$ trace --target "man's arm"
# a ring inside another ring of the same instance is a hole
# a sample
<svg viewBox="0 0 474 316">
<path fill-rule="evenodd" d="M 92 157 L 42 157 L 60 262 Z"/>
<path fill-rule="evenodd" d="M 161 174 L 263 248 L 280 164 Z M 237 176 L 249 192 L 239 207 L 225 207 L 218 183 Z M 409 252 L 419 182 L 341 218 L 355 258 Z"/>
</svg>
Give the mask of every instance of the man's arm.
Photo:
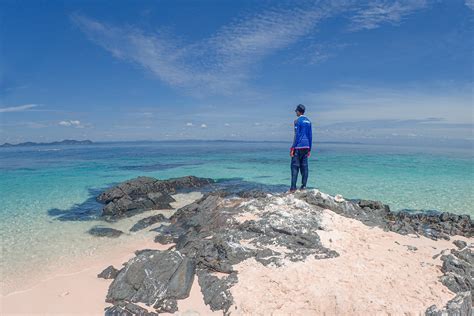
<svg viewBox="0 0 474 316">
<path fill-rule="evenodd" d="M 312 146 L 312 125 L 310 122 L 309 133 L 308 137 L 309 141 L 309 146 L 311 152 Z"/>
<path fill-rule="evenodd" d="M 309 142 L 309 151 L 307 155 L 307 157 L 310 157 L 311 156 L 312 142 L 312 126 L 311 122 L 309 126 L 308 137 L 307 135 Z"/>
<path fill-rule="evenodd" d="M 295 120 L 294 123 L 294 138 L 293 143 L 290 149 L 290 156 L 292 157 L 294 156 L 294 152 L 297 140 L 297 124 L 298 120 Z"/>
</svg>

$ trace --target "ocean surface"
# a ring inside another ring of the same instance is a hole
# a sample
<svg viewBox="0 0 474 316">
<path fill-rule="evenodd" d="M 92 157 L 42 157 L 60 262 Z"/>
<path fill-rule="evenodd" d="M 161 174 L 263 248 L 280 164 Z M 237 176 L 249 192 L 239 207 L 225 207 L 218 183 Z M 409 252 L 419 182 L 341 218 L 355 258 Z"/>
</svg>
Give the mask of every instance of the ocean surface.
<svg viewBox="0 0 474 316">
<path fill-rule="evenodd" d="M 119 182 L 141 175 L 163 179 L 188 175 L 213 178 L 221 183 L 230 183 L 248 188 L 267 187 L 277 191 L 288 190 L 290 178 L 289 143 L 184 141 L 173 142 L 98 143 L 93 145 L 0 148 L 0 219 L 0 234 L 2 253 L 0 264 L 2 279 L 11 280 L 28 274 L 30 270 L 44 271 L 66 259 L 92 254 L 104 241 L 86 234 L 89 228 L 102 223 L 98 218 L 100 207 L 94 197 L 103 190 Z M 392 210 L 435 210 L 474 215 L 474 154 L 472 149 L 398 147 L 352 144 L 316 144 L 310 159 L 310 174 L 308 186 L 332 194 L 341 194 L 347 198 L 360 198 L 380 200 L 389 205 Z M 15 288 L 7 287 L 6 293 Z M 106 241 L 113 244 L 121 241 Z"/>
</svg>

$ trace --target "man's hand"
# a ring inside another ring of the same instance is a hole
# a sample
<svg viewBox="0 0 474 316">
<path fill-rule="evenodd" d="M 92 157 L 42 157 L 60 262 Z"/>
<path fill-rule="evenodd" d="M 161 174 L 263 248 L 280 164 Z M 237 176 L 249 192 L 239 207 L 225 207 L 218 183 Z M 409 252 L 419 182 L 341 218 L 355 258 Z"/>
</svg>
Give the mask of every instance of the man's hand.
<svg viewBox="0 0 474 316">
<path fill-rule="evenodd" d="M 311 155 L 311 151 L 308 151 L 307 156 L 308 159 Z"/>
<path fill-rule="evenodd" d="M 294 157 L 295 150 L 296 149 L 292 148 L 290 150 L 290 157 Z"/>
</svg>

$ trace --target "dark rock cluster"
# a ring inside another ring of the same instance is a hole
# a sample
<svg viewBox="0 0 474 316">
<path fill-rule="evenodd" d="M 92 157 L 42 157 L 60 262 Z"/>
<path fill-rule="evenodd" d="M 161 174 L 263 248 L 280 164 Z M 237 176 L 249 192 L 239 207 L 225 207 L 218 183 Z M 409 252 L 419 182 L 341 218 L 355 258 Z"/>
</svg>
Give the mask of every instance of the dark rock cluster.
<svg viewBox="0 0 474 316">
<path fill-rule="evenodd" d="M 210 179 L 199 178 L 192 176 L 188 176 L 166 180 L 159 180 L 149 177 L 139 177 L 122 183 L 105 191 L 97 197 L 98 201 L 105 204 L 102 211 L 102 215 L 109 220 L 113 220 L 121 217 L 134 215 L 146 211 L 156 209 L 172 209 L 170 203 L 175 201 L 171 194 L 176 193 L 178 190 L 196 188 L 204 186 L 214 182 Z"/>
<path fill-rule="evenodd" d="M 114 267 L 111 265 L 110 265 L 97 275 L 98 278 L 109 279 L 114 279 L 118 274 L 119 270 L 118 270 Z"/>
<path fill-rule="evenodd" d="M 95 236 L 99 237 L 103 237 L 116 238 L 123 234 L 123 232 L 119 230 L 113 228 L 98 226 L 92 227 L 94 228 L 89 229 L 88 233 Z"/>
<path fill-rule="evenodd" d="M 169 220 L 162 214 L 159 214 L 147 217 L 140 220 L 134 225 L 132 227 L 130 230 L 132 232 L 136 232 L 144 229 L 156 223 L 161 222 L 166 222 Z"/>
<path fill-rule="evenodd" d="M 131 308 L 131 304 L 140 302 L 152 307 L 157 312 L 175 312 L 177 307 L 177 300 L 187 297 L 196 274 L 206 303 L 213 310 L 220 310 L 227 312 L 234 300 L 229 290 L 239 279 L 233 266 L 248 258 L 252 258 L 264 265 L 272 264 L 281 265 L 284 259 L 295 261 L 303 260 L 309 256 L 321 259 L 338 256 L 337 252 L 322 246 L 316 230 L 320 229 L 318 214 L 314 209 L 296 205 L 290 206 L 294 213 L 289 215 L 284 209 L 293 201 L 290 197 L 281 197 L 269 196 L 256 199 L 251 204 L 241 205 L 242 199 L 225 199 L 222 193 L 210 194 L 178 210 L 170 219 L 170 224 L 157 229 L 159 233 L 169 237 L 161 242 L 175 244 L 174 248 L 166 251 L 146 250 L 140 252 L 126 264 L 116 277 L 109 289 L 106 301 L 116 305 L 107 312 Z M 263 209 L 265 206 L 267 211 L 262 212 L 257 219 L 240 221 L 236 219 L 240 215 L 250 212 L 252 208 Z M 225 273 L 224 277 L 215 276 L 215 272 Z M 285 251 L 275 249 L 282 246 Z"/>
<path fill-rule="evenodd" d="M 472 250 L 472 246 L 468 246 L 466 242 L 458 240 L 453 242 L 457 247 L 459 249 L 451 249 L 449 254 L 443 254 L 441 257 L 443 264 L 441 269 L 444 274 L 441 278 L 441 282 L 452 291 L 457 294 L 454 298 L 448 302 L 446 306 L 440 309 L 439 309 L 434 305 L 429 307 L 426 312 L 426 316 L 459 315 L 472 315 L 474 302 L 474 297 L 472 293 L 474 282 L 474 254 Z"/>
<path fill-rule="evenodd" d="M 310 257 L 320 259 L 336 257 L 338 253 L 322 246 L 317 231 L 321 229 L 319 217 L 323 208 L 327 208 L 341 215 L 359 220 L 369 226 L 375 226 L 402 234 L 419 234 L 434 239 L 442 238 L 449 239 L 449 235 L 473 236 L 473 223 L 469 217 L 445 213 L 434 214 L 398 213 L 391 212 L 388 206 L 376 201 L 362 200 L 349 201 L 312 190 L 291 195 L 284 194 L 274 195 L 264 191 L 253 190 L 236 194 L 221 190 L 206 194 L 200 199 L 177 210 L 169 220 L 160 214 L 139 220 L 130 231 L 145 229 L 158 221 L 164 224 L 152 230 L 158 233 L 154 241 L 171 246 L 165 251 L 145 249 L 136 252 L 136 256 L 128 261 L 119 272 L 109 267 L 101 273 L 102 277 L 114 277 L 105 300 L 113 305 L 106 310 L 106 315 L 156 315 L 156 313 L 177 311 L 177 301 L 187 297 L 196 276 L 206 304 L 214 311 L 221 310 L 227 314 L 233 302 L 230 288 L 238 282 L 238 275 L 233 266 L 251 257 L 263 265 L 282 265 L 285 260 L 300 261 Z M 211 180 L 188 177 L 163 181 L 141 177 L 124 183 L 101 194 L 98 199 L 105 203 L 104 215 L 116 218 L 149 209 L 169 207 L 171 194 L 178 189 L 200 187 L 209 184 Z M 426 311 L 427 315 L 469 315 L 464 313 L 470 310 L 473 275 L 473 256 L 470 248 L 461 241 L 454 241 L 458 249 L 442 255 L 444 276 L 441 281 L 458 295 L 440 310 L 433 306 Z"/>
<path fill-rule="evenodd" d="M 319 192 L 306 192 L 300 193 L 300 197 L 309 203 L 323 208 L 327 208 L 341 215 L 359 220 L 365 224 L 371 226 L 377 226 L 387 230 L 396 232 L 400 234 L 412 234 L 421 235 L 435 240 L 440 239 L 450 239 L 449 235 L 457 235 L 464 236 L 469 238 L 474 236 L 474 224 L 469 215 L 459 215 L 446 212 L 409 212 L 405 211 L 399 212 L 392 212 L 387 205 L 377 201 L 362 200 L 346 201 L 346 200 L 338 202 L 332 197 L 326 194 Z"/>
</svg>

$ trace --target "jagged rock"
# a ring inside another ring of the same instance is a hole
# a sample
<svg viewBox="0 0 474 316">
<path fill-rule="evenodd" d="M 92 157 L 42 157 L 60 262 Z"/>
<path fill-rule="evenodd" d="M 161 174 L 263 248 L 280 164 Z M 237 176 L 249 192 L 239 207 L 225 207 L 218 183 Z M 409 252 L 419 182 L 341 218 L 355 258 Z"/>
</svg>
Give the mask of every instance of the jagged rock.
<svg viewBox="0 0 474 316">
<path fill-rule="evenodd" d="M 461 251 L 452 249 L 451 254 L 440 256 L 443 263 L 441 270 L 445 274 L 441 278 L 441 282 L 447 287 L 455 293 L 467 291 L 471 291 L 474 284 L 473 276 L 474 278 L 474 255 L 471 249 L 465 248 Z"/>
<path fill-rule="evenodd" d="M 386 205 L 379 201 L 365 200 L 360 200 L 356 203 L 362 208 L 368 207 L 369 209 L 376 210 L 383 210 L 381 209 L 388 211 L 390 210 L 388 205 Z"/>
<path fill-rule="evenodd" d="M 469 236 L 472 223 L 469 217 L 445 215 L 428 216 L 424 214 L 392 213 L 387 206 L 380 202 L 363 200 L 355 201 L 344 200 L 337 202 L 335 198 L 315 190 L 292 194 L 274 195 L 252 193 L 247 197 L 219 192 L 206 194 L 200 199 L 177 210 L 169 220 L 169 224 L 152 229 L 158 233 L 155 240 L 162 243 L 174 243 L 173 250 L 161 251 L 145 249 L 138 252 L 123 268 L 112 283 L 107 296 L 107 301 L 120 306 L 140 302 L 153 307 L 156 312 L 177 312 L 177 300 L 187 297 L 196 272 L 206 304 L 213 310 L 221 310 L 226 314 L 233 301 L 229 289 L 239 280 L 233 266 L 251 257 L 264 265 L 273 264 L 279 266 L 285 260 L 300 261 L 310 257 L 321 259 L 336 257 L 339 253 L 323 246 L 317 231 L 322 229 L 319 217 L 323 208 L 328 208 L 341 215 L 359 220 L 366 224 L 401 233 L 417 233 L 436 238 L 455 232 Z M 472 290 L 472 252 L 467 246 L 460 250 L 452 250 L 442 254 L 444 278 L 441 282 L 459 294 Z M 458 296 L 445 307 L 453 311 L 464 306 Z M 224 277 L 217 277 L 214 272 L 227 273 Z M 431 307 L 427 312 L 437 313 L 436 307 Z M 416 251 L 415 247 L 406 244 L 409 250 Z M 246 219 L 250 212 L 252 219 Z"/>
<path fill-rule="evenodd" d="M 237 197 L 238 196 L 242 198 L 262 198 L 266 197 L 269 193 L 269 192 L 258 190 L 251 190 L 249 191 L 241 191 L 237 193 Z"/>
<path fill-rule="evenodd" d="M 199 280 L 206 303 L 214 310 L 227 310 L 232 303 L 232 297 L 228 290 L 238 280 L 233 266 L 251 257 L 265 265 L 273 263 L 279 266 L 285 258 L 295 261 L 302 260 L 310 256 L 320 259 L 338 256 L 337 252 L 322 246 L 317 231 L 320 227 L 318 213 L 311 210 L 309 205 L 289 197 L 280 197 L 270 196 L 248 199 L 225 198 L 219 193 L 204 195 L 200 200 L 178 209 L 170 219 L 170 224 L 153 229 L 159 233 L 157 240 L 161 242 L 175 242 L 174 251 L 160 252 L 149 250 L 140 251 L 137 256 L 129 261 L 112 283 L 107 298 L 108 302 L 141 302 L 148 305 L 157 302 L 153 307 L 159 312 L 176 312 L 176 299 L 182 299 L 188 295 L 190 288 L 184 285 L 193 283 L 189 280 L 197 267 Z M 239 214 L 248 212 L 253 208 L 264 209 L 266 205 L 268 210 L 261 214 L 261 218 L 241 223 L 234 218 Z M 298 214 L 291 214 L 280 208 L 288 203 L 295 203 L 300 210 Z M 212 272 L 228 273 L 228 277 L 218 278 Z M 280 252 L 272 250 L 274 246 L 285 247 L 286 251 Z M 178 278 L 170 280 L 170 270 Z M 146 290 L 156 288 L 163 289 L 160 291 Z M 245 204 L 241 206 L 242 201 L 252 201 Z M 242 244 L 243 239 L 251 245 Z M 191 262 L 187 266 L 182 262 Z"/>
<path fill-rule="evenodd" d="M 123 232 L 119 230 L 107 227 L 92 227 L 88 232 L 89 234 L 100 237 L 105 237 L 116 238 L 123 234 Z"/>
<path fill-rule="evenodd" d="M 152 192 L 158 192 L 175 193 L 177 190 L 189 188 L 198 188 L 210 184 L 214 181 L 211 179 L 200 178 L 192 176 L 185 176 L 187 177 L 174 178 L 167 180 L 160 180 L 149 177 L 140 177 L 126 181 L 112 188 L 107 190 L 98 196 L 98 202 L 107 203 L 118 199 L 127 195 L 133 199 L 140 197 Z"/>
<path fill-rule="evenodd" d="M 111 265 L 110 265 L 97 275 L 98 278 L 110 279 L 114 279 L 117 275 L 119 271 L 114 267 Z"/>
<path fill-rule="evenodd" d="M 323 208 L 327 208 L 343 216 L 359 220 L 369 226 L 378 226 L 385 230 L 393 231 L 402 234 L 420 234 L 424 236 L 435 240 L 440 239 L 449 239 L 451 235 L 460 235 L 470 238 L 474 236 L 474 224 L 469 215 L 459 215 L 445 212 L 441 213 L 437 212 L 409 212 L 405 211 L 397 212 L 391 212 L 388 206 L 380 202 L 367 200 L 344 201 L 337 203 L 334 197 L 323 193 L 317 190 L 309 190 L 305 192 L 298 193 L 299 197 L 305 200 L 309 203 Z"/>
<path fill-rule="evenodd" d="M 466 247 L 467 245 L 468 244 L 464 241 L 460 240 L 457 240 L 453 241 L 453 245 L 454 243 L 459 250 L 460 248 L 460 250 Z"/>
<path fill-rule="evenodd" d="M 189 294 L 194 279 L 195 267 L 195 260 L 183 256 L 180 252 L 170 250 L 164 251 L 146 251 L 129 260 L 129 261 L 116 277 L 109 288 L 106 301 L 113 304 L 122 303 L 135 303 L 140 302 L 153 307 L 157 310 L 165 310 L 174 305 L 173 300 L 186 298 Z"/>
<path fill-rule="evenodd" d="M 137 250 L 133 253 L 137 256 L 144 253 L 148 252 L 152 252 L 156 250 L 152 249 L 148 249 L 149 248 L 145 249 Z"/>
<path fill-rule="evenodd" d="M 431 316 L 451 315 L 468 316 L 472 316 L 472 307 L 474 304 L 474 298 L 472 295 L 472 290 L 474 283 L 474 255 L 471 249 L 463 246 L 461 251 L 454 249 L 441 255 L 441 260 L 444 262 L 441 269 L 444 274 L 440 279 L 444 285 L 457 294 L 453 299 L 448 302 L 446 306 L 439 310 L 435 305 L 431 306 L 427 309 L 425 314 Z"/>
<path fill-rule="evenodd" d="M 199 178 L 191 176 L 166 180 L 159 180 L 148 177 L 139 177 L 122 183 L 105 191 L 97 197 L 98 201 L 106 204 L 103 209 L 102 214 L 107 220 L 114 220 L 126 216 L 131 216 L 146 211 L 154 209 L 172 209 L 170 203 L 176 201 L 170 194 L 174 193 L 178 190 L 201 187 L 214 182 L 210 179 Z"/>
<path fill-rule="evenodd" d="M 146 228 L 158 222 L 161 222 L 168 221 L 166 217 L 162 214 L 159 214 L 144 218 L 138 221 L 130 230 L 131 232 L 135 232 Z"/>
<path fill-rule="evenodd" d="M 469 238 L 473 236 L 474 228 L 474 224 L 469 215 L 458 215 L 445 212 L 441 213 L 432 212 L 428 213 L 411 213 L 404 211 L 401 212 L 388 214 L 386 220 L 388 224 L 388 228 L 393 231 L 403 234 L 420 234 L 435 240 L 440 239 L 445 239 L 449 240 L 449 235 L 461 235 Z"/>
<path fill-rule="evenodd" d="M 209 305 L 212 311 L 222 310 L 226 314 L 233 302 L 233 298 L 231 294 L 229 289 L 238 282 L 237 274 L 233 273 L 228 276 L 223 277 L 219 278 L 213 275 L 206 270 L 198 270 L 197 274 L 198 276 L 198 281 L 202 291 L 205 304 Z"/>
<path fill-rule="evenodd" d="M 444 308 L 440 309 L 437 308 L 436 305 L 433 305 L 428 308 L 425 313 L 426 316 L 473 316 L 472 301 L 472 294 L 471 290 L 466 292 L 461 292 L 457 294 L 454 298 L 450 300 Z"/>
<path fill-rule="evenodd" d="M 115 306 L 107 307 L 105 310 L 105 316 L 134 316 L 138 315 L 143 316 L 158 316 L 158 314 L 153 312 L 150 312 L 144 308 L 141 307 L 137 305 L 130 303 L 121 302 L 114 305 Z"/>
</svg>

